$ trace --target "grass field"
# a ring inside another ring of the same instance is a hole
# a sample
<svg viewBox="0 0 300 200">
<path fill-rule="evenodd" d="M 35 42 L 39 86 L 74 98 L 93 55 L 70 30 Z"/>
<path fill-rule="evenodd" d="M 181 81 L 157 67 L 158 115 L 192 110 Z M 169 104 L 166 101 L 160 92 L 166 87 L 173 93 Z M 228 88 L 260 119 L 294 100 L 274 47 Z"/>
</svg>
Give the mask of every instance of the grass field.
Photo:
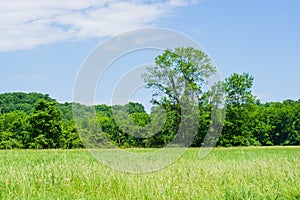
<svg viewBox="0 0 300 200">
<path fill-rule="evenodd" d="M 189 149 L 178 161 L 166 168 L 153 173 L 139 174 L 121 173 L 103 165 L 91 156 L 87 150 L 16 150 L 0 151 L 0 199 L 300 199 L 300 147 L 258 147 L 256 148 L 216 148 L 204 159 L 199 159 L 199 149 Z"/>
</svg>

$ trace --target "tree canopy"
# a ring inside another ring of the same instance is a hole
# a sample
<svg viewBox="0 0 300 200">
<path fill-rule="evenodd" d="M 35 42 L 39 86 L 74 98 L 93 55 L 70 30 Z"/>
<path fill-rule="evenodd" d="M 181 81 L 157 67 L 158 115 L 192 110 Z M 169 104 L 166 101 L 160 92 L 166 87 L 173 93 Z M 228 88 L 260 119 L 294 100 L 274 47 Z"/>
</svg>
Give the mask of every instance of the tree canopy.
<svg viewBox="0 0 300 200">
<path fill-rule="evenodd" d="M 117 105 L 109 106 L 104 104 L 100 105 L 90 106 L 70 102 L 60 103 L 46 94 L 17 92 L 0 94 L 0 149 L 25 148 L 41 149 L 46 148 L 82 148 L 87 142 L 95 147 L 102 142 L 103 138 L 120 147 L 162 147 L 175 140 L 184 145 L 196 147 L 202 146 L 208 131 L 213 131 L 211 126 L 214 104 L 218 104 L 218 98 L 211 100 L 214 92 L 223 88 L 227 96 L 226 103 L 226 115 L 222 132 L 215 145 L 222 146 L 238 146 L 261 145 L 265 146 L 276 145 L 300 145 L 300 101 L 288 100 L 281 102 L 273 102 L 261 103 L 259 99 L 252 94 L 252 88 L 255 78 L 248 73 L 239 74 L 235 73 L 215 85 L 208 91 L 203 90 L 207 79 L 217 71 L 211 61 L 204 52 L 191 48 L 177 48 L 173 50 L 167 50 L 155 58 L 156 67 L 148 67 L 143 76 L 148 88 L 157 89 L 152 98 L 153 106 L 149 114 L 141 103 L 131 102 L 125 105 Z M 82 116 L 79 121 L 80 125 L 75 124 L 72 109 L 75 105 L 77 108 L 78 116 Z M 95 109 L 96 117 L 92 118 L 84 114 L 91 109 Z"/>
<path fill-rule="evenodd" d="M 212 64 L 210 59 L 203 51 L 189 47 L 185 48 L 176 48 L 173 50 L 166 50 L 160 55 L 155 58 L 156 67 L 148 67 L 146 72 L 142 75 L 148 88 L 153 88 L 157 90 L 152 97 L 159 96 L 163 97 L 159 100 L 152 99 L 156 103 L 162 103 L 158 101 L 164 101 L 164 97 L 168 99 L 170 103 L 175 104 L 179 104 L 183 96 L 188 94 L 192 91 L 199 95 L 202 93 L 202 88 L 206 78 L 217 71 Z"/>
</svg>

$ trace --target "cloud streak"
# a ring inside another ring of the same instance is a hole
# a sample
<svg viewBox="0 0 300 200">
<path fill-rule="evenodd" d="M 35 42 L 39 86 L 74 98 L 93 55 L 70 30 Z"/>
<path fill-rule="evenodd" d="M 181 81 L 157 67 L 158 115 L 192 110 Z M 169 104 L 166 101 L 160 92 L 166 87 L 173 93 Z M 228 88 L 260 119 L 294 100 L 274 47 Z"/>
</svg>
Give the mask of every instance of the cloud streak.
<svg viewBox="0 0 300 200">
<path fill-rule="evenodd" d="M 22 49 L 29 49 L 41 45 L 65 41 L 71 41 L 82 40 L 90 38 L 94 38 L 105 37 L 115 35 L 124 31 L 154 25 L 161 17 L 177 8 L 190 5 L 198 1 L 174 0 L 130 0 L 126 1 L 118 0 L 78 0 L 74 1 L 68 0 L 60 1 L 62 0 L 2 0 L 0 8 L 0 51 L 4 52 Z"/>
</svg>

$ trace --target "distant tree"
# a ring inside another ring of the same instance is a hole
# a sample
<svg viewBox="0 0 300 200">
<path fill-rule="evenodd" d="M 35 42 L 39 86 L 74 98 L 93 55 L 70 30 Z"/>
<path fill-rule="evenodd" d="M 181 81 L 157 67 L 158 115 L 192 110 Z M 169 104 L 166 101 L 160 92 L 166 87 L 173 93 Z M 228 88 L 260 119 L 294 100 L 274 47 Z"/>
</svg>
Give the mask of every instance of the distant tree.
<svg viewBox="0 0 300 200">
<path fill-rule="evenodd" d="M 62 133 L 61 122 L 61 116 L 62 116 L 61 112 L 57 107 L 57 102 L 48 102 L 45 100 L 41 100 L 36 103 L 29 120 L 31 128 L 31 139 L 30 148 L 60 148 L 60 138 Z"/>
<path fill-rule="evenodd" d="M 57 106 L 59 110 L 60 110 L 62 114 L 62 119 L 60 119 L 64 122 L 69 122 L 73 120 L 73 116 L 72 109 L 73 103 L 66 102 L 64 103 L 57 103 Z"/>
<path fill-rule="evenodd" d="M 110 117 L 112 116 L 112 110 L 111 106 L 109 106 L 105 104 L 100 104 L 102 105 L 97 105 L 96 104 L 95 109 L 97 113 L 101 113 L 103 115 Z"/>
<path fill-rule="evenodd" d="M 267 145 L 300 145 L 300 135 L 299 118 L 300 106 L 299 102 L 288 100 L 282 103 L 278 102 L 273 102 L 264 104 L 262 108 L 264 110 L 260 113 L 263 116 L 262 121 L 267 124 L 270 128 L 268 131 L 267 137 L 260 137 L 260 140 L 263 145 L 265 145 L 264 140 L 268 139 Z M 258 137 L 263 134 L 259 131 Z"/>
<path fill-rule="evenodd" d="M 246 122 L 249 129 L 255 138 L 258 144 L 261 145 L 265 146 L 269 146 L 273 145 L 273 142 L 271 136 L 274 128 L 275 128 L 272 122 L 271 121 L 272 114 L 268 112 L 266 108 L 263 104 L 255 105 L 255 109 L 252 110 L 249 115 L 249 120 Z"/>
<path fill-rule="evenodd" d="M 234 73 L 229 77 L 225 79 L 225 88 L 227 95 L 227 105 L 232 106 L 240 105 L 244 105 L 252 103 L 254 103 L 255 98 L 254 97 L 251 90 L 253 85 L 254 77 L 247 73 L 240 74 Z"/>
<path fill-rule="evenodd" d="M 249 116 L 254 108 L 255 98 L 252 93 L 251 89 L 253 85 L 253 77 L 247 73 L 239 74 L 234 73 L 234 74 L 227 78 L 226 78 L 224 83 L 227 96 L 226 108 L 226 118 L 223 131 L 219 140 L 219 145 L 224 146 L 243 146 L 254 145 L 256 142 L 253 136 L 253 134 L 250 130 L 248 125 L 250 120 Z"/>
<path fill-rule="evenodd" d="M 6 113 L 11 112 L 16 110 L 23 111 L 27 114 L 30 114 L 36 102 L 42 99 L 53 102 L 55 100 L 51 98 L 50 98 L 48 94 L 34 93 L 35 92 L 31 93 L 13 92 L 15 93 L 8 93 L 0 94 L 0 107 L 2 107 L 1 111 L 2 113 Z"/>
<path fill-rule="evenodd" d="M 126 110 L 128 107 L 128 112 L 129 114 L 140 113 L 145 113 L 145 109 L 143 105 L 139 103 L 129 102 L 129 103 L 125 105 Z"/>
<path fill-rule="evenodd" d="M 59 146 L 64 149 L 81 148 L 83 147 L 83 144 L 81 139 L 79 136 L 73 120 L 69 120 L 71 121 L 62 121 L 61 123 L 62 129 L 62 133 L 60 138 L 60 142 Z"/>
<path fill-rule="evenodd" d="M 21 111 L 12 111 L 14 112 L 6 113 L 0 116 L 0 149 L 22 148 L 26 148 L 29 138 L 29 134 L 28 130 L 29 126 L 28 122 L 28 118 L 25 112 Z"/>
<path fill-rule="evenodd" d="M 151 122 L 150 117 L 147 113 L 137 112 L 132 112 L 134 113 L 130 114 L 129 118 L 134 122 L 134 124 L 141 127 L 145 127 L 147 125 Z"/>
<path fill-rule="evenodd" d="M 124 136 L 125 135 L 120 135 L 121 131 L 120 132 L 119 128 L 115 122 L 114 117 L 112 116 L 106 116 L 106 114 L 102 112 L 98 112 L 100 113 L 97 113 L 97 120 L 100 127 L 103 132 L 110 140 L 114 144 L 120 146 L 124 141 L 125 143 L 126 138 L 124 138 Z M 120 137 L 122 136 L 122 138 Z"/>
</svg>

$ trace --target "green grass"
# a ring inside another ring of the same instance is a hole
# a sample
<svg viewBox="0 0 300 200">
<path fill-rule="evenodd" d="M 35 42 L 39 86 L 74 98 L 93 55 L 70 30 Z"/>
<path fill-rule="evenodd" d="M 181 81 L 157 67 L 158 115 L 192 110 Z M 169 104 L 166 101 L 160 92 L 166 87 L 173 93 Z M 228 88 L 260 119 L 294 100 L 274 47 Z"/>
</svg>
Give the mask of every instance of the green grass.
<svg viewBox="0 0 300 200">
<path fill-rule="evenodd" d="M 86 150 L 16 150 L 0 151 L 0 199 L 300 199 L 300 147 L 258 147 L 256 148 L 216 148 L 204 159 L 199 159 L 199 149 L 190 149 L 177 161 L 172 165 L 159 171 L 143 174 L 122 173 L 105 166 L 92 157 Z"/>
</svg>

